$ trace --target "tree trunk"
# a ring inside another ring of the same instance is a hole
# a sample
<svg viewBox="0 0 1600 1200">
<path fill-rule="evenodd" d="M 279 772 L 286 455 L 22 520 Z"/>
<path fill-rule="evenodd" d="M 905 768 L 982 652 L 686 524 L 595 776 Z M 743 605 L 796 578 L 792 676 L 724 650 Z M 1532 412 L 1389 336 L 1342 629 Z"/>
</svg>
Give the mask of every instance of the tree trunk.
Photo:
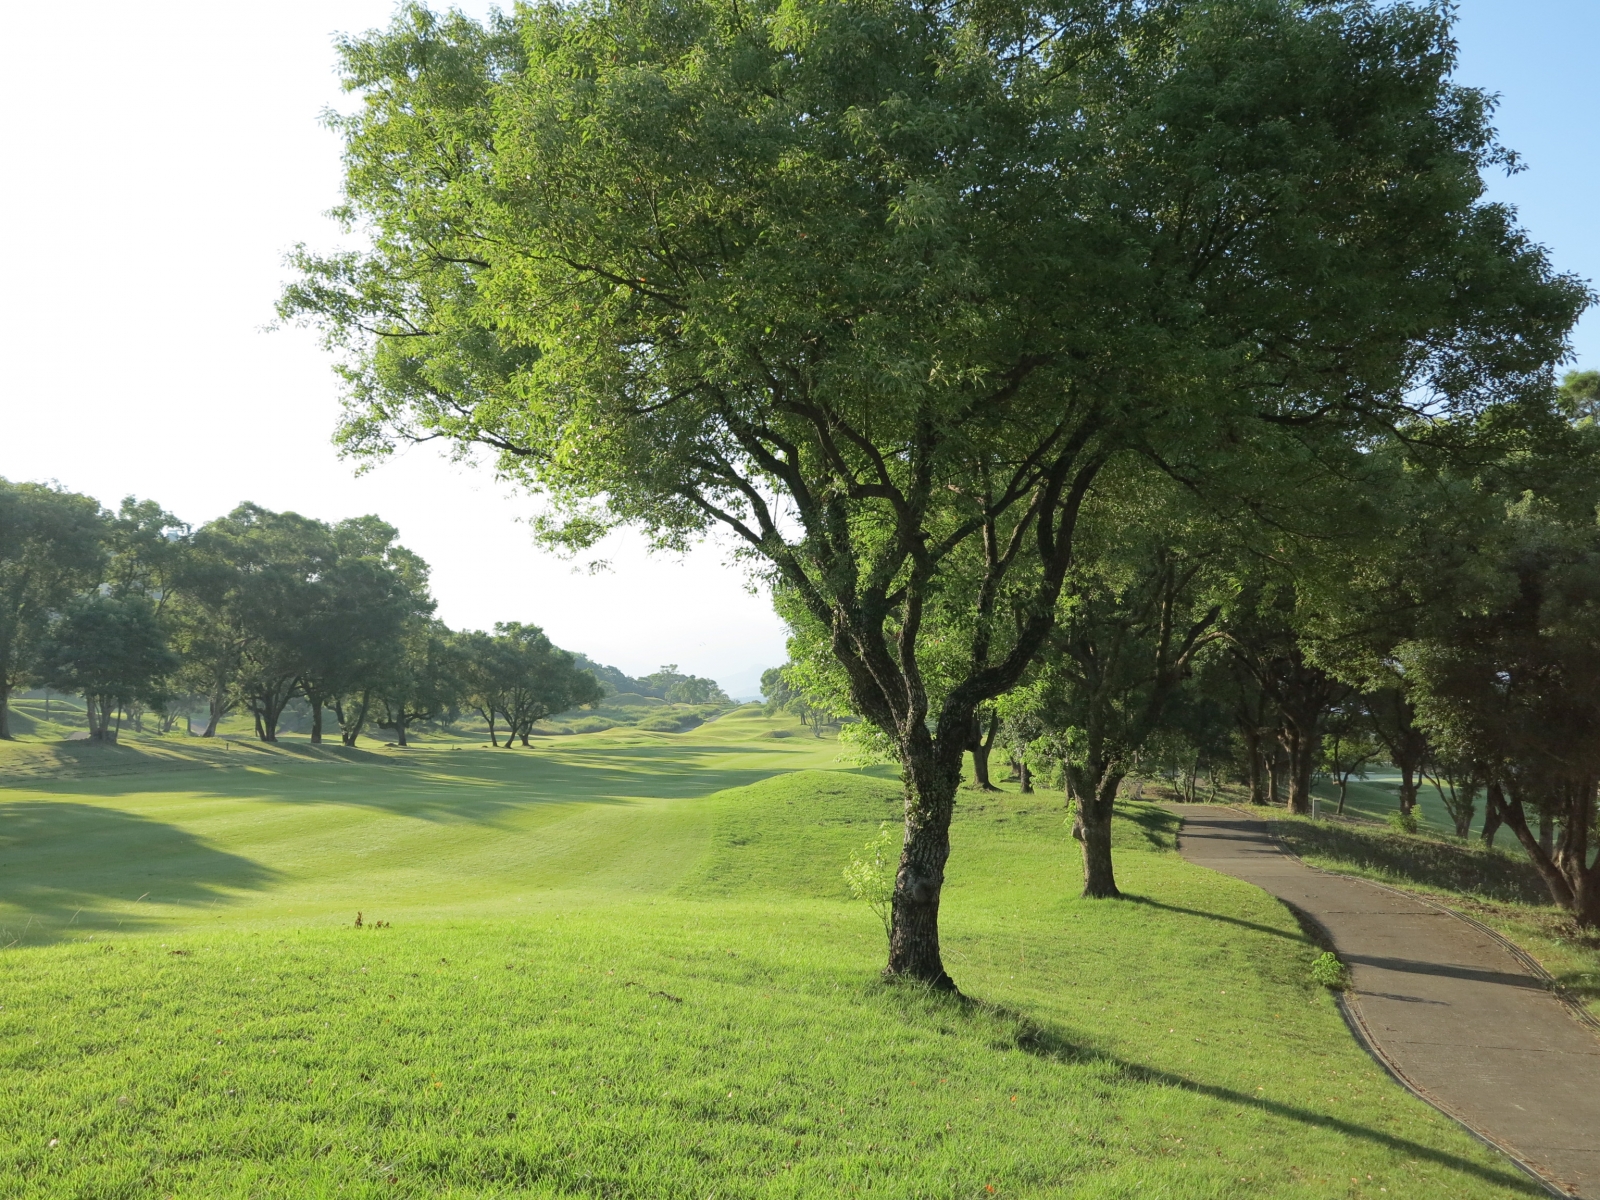
<svg viewBox="0 0 1600 1200">
<path fill-rule="evenodd" d="M 1503 822 L 1511 828 L 1526 851 L 1533 865 L 1545 883 L 1556 906 L 1572 910 L 1574 899 L 1572 888 L 1529 827 L 1521 798 L 1514 797 L 1502 804 Z"/>
<path fill-rule="evenodd" d="M 9 702 L 10 688 L 0 682 L 0 740 L 13 740 L 9 723 Z"/>
<path fill-rule="evenodd" d="M 1538 817 L 1538 840 L 1540 848 L 1547 856 L 1552 855 L 1554 843 L 1554 819 L 1548 808 L 1541 808 Z"/>
<path fill-rule="evenodd" d="M 974 787 L 981 791 L 1000 791 L 991 782 L 989 770 L 990 757 L 1000 724 L 998 715 L 990 714 L 987 735 L 983 734 L 975 716 L 973 725 L 972 736 L 967 748 L 972 756 L 974 776 Z"/>
<path fill-rule="evenodd" d="M 960 769 L 959 750 L 953 763 L 942 763 L 934 746 L 925 742 L 901 750 L 905 785 L 905 825 L 904 840 L 894 885 L 887 976 L 914 979 L 939 990 L 956 991 L 955 985 L 943 966 L 939 943 L 938 918 L 945 866 L 950 850 L 949 833 Z"/>
<path fill-rule="evenodd" d="M 1075 831 L 1081 839 L 1084 875 L 1083 898 L 1113 899 L 1122 897 L 1115 881 L 1111 842 L 1115 798 L 1123 778 L 1121 774 L 1097 772 L 1092 768 L 1083 772 L 1074 785 L 1079 797 L 1079 818 Z"/>
<path fill-rule="evenodd" d="M 408 747 L 406 730 L 408 726 L 403 718 L 396 721 L 397 744 L 401 747 Z"/>
<path fill-rule="evenodd" d="M 310 699 L 312 711 L 312 721 L 310 735 L 310 742 L 314 745 L 321 745 L 323 738 L 323 702 L 319 695 Z"/>
<path fill-rule="evenodd" d="M 1262 739 L 1258 729 L 1248 726 L 1241 726 L 1241 732 L 1245 742 L 1251 804 L 1256 805 L 1264 805 L 1269 803 L 1266 787 L 1267 781 L 1261 746 Z"/>
<path fill-rule="evenodd" d="M 1291 724 L 1286 727 L 1281 734 L 1287 759 L 1289 790 L 1287 809 L 1290 813 L 1303 815 L 1311 813 L 1310 791 L 1315 757 L 1315 736 L 1306 732 L 1298 725 Z"/>
<path fill-rule="evenodd" d="M 1407 762 L 1399 764 L 1402 775 L 1402 780 L 1399 793 L 1400 805 L 1401 814 L 1409 814 L 1416 806 L 1419 788 L 1420 784 L 1416 781 L 1414 764 Z"/>
<path fill-rule="evenodd" d="M 1342 816 L 1344 812 L 1346 801 L 1348 782 L 1348 776 L 1342 776 L 1339 781 L 1339 799 L 1336 814 Z"/>
<path fill-rule="evenodd" d="M 1584 872 L 1575 894 L 1573 907 L 1575 922 L 1581 928 L 1590 930 L 1600 926 L 1600 868 Z"/>
<path fill-rule="evenodd" d="M 1019 789 L 1022 794 L 1032 794 L 1034 790 L 1031 772 L 1027 763 L 1023 760 L 1019 762 L 1019 773 L 1020 785 Z"/>
<path fill-rule="evenodd" d="M 1481 832 L 1481 838 L 1485 848 L 1493 848 L 1496 834 L 1502 823 L 1503 790 L 1498 782 L 1490 782 L 1486 789 L 1486 806 L 1484 826 Z"/>
<path fill-rule="evenodd" d="M 226 712 L 228 707 L 224 692 L 219 689 L 208 696 L 208 719 L 206 728 L 201 736 L 207 738 L 216 736 L 219 723 Z"/>
</svg>

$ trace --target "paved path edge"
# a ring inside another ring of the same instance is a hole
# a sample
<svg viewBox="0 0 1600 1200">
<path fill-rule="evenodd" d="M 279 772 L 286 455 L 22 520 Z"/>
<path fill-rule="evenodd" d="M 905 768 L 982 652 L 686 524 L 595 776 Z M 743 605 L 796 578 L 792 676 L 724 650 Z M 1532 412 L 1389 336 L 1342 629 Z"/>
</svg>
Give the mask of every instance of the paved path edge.
<svg viewBox="0 0 1600 1200">
<path fill-rule="evenodd" d="M 1313 871 L 1338 878 L 1355 880 L 1408 900 L 1419 902 L 1464 922 L 1495 941 L 1524 966 L 1529 973 L 1543 982 L 1550 993 L 1560 1001 L 1574 1020 L 1600 1036 L 1600 1019 L 1566 989 L 1530 954 L 1509 938 L 1470 915 L 1436 899 L 1430 894 L 1407 891 L 1357 875 L 1321 868 L 1307 862 L 1293 851 L 1278 834 L 1276 819 L 1271 817 L 1257 818 L 1246 809 L 1228 806 L 1242 815 L 1265 820 L 1271 838 L 1283 853 Z"/>
<path fill-rule="evenodd" d="M 1480 1142 L 1508 1159 L 1550 1195 L 1568 1200 L 1578 1195 L 1518 1155 L 1511 1147 L 1474 1124 L 1412 1080 L 1386 1052 L 1365 1021 L 1352 994 L 1342 989 L 1334 992 L 1336 1006 L 1357 1043 L 1402 1087 L 1453 1121 Z M 1230 804 L 1220 806 L 1266 826 L 1269 838 L 1285 856 L 1320 874 L 1361 882 L 1410 901 L 1418 901 L 1465 922 L 1494 938 L 1546 985 L 1574 1018 L 1600 1033 L 1600 1022 L 1565 994 L 1548 971 L 1507 938 L 1473 918 L 1425 897 L 1356 876 L 1316 867 L 1295 854 L 1279 836 L 1272 817 Z M 1327 948 L 1335 945 L 1330 932 L 1313 914 L 1275 896 L 1302 923 L 1314 927 L 1320 935 L 1317 940 Z M 1181 815 L 1178 834 L 1183 833 Z"/>
</svg>

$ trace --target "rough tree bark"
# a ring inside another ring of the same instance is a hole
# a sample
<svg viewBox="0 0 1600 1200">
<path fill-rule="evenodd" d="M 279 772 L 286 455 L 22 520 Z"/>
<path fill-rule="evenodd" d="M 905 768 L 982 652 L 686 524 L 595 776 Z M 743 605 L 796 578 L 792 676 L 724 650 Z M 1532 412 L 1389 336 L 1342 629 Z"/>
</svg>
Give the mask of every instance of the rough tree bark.
<svg viewBox="0 0 1600 1200">
<path fill-rule="evenodd" d="M 1124 773 L 1103 767 L 1079 771 L 1069 767 L 1073 789 L 1078 799 L 1078 815 L 1072 832 L 1081 842 L 1084 875 L 1083 898 L 1114 899 L 1122 896 L 1116 884 L 1111 849 L 1114 804 Z"/>
</svg>

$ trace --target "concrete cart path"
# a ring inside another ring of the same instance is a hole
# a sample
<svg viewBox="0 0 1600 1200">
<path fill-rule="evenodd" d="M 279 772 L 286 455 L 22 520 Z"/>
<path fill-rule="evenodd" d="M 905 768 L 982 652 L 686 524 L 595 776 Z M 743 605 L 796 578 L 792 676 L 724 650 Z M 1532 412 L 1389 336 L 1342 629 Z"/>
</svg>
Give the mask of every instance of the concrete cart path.
<svg viewBox="0 0 1600 1200">
<path fill-rule="evenodd" d="M 1482 929 L 1433 905 L 1366 882 L 1315 870 L 1278 848 L 1265 822 L 1234 810 L 1209 805 L 1170 805 L 1183 819 L 1178 850 L 1188 861 L 1249 881 L 1307 914 L 1328 930 L 1338 953 L 1352 968 L 1353 990 L 1346 997 L 1348 1012 L 1380 1058 L 1426 1099 L 1569 1194 L 1600 1198 L 1600 1040 L 1502 943 Z"/>
</svg>

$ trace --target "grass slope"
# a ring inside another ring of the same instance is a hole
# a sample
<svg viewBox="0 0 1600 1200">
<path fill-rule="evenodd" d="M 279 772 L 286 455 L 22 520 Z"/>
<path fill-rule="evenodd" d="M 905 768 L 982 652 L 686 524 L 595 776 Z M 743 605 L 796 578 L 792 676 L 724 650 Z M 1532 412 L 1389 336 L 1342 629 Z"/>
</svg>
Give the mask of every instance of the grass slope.
<svg viewBox="0 0 1600 1200">
<path fill-rule="evenodd" d="M 1185 863 L 1171 851 L 1173 819 L 1159 809 L 1130 805 L 1116 824 L 1125 903 L 1078 901 L 1075 856 L 1055 797 L 964 794 L 945 899 L 946 958 L 969 1001 L 881 983 L 882 930 L 868 910 L 843 899 L 842 865 L 899 806 L 893 781 L 829 768 L 833 746 L 768 736 L 776 725 L 738 714 L 687 735 L 606 734 L 569 738 L 534 755 L 434 750 L 368 762 L 265 760 L 254 768 L 68 780 L 7 793 L 0 884 L 7 927 L 27 934 L 0 957 L 0 1193 L 47 1197 L 283 1196 L 942 1197 L 1469 1197 L 1538 1194 L 1501 1160 L 1393 1085 L 1353 1044 L 1327 995 L 1307 982 L 1312 948 L 1286 911 L 1260 891 Z M 353 928 L 354 908 L 393 926 Z"/>
</svg>

